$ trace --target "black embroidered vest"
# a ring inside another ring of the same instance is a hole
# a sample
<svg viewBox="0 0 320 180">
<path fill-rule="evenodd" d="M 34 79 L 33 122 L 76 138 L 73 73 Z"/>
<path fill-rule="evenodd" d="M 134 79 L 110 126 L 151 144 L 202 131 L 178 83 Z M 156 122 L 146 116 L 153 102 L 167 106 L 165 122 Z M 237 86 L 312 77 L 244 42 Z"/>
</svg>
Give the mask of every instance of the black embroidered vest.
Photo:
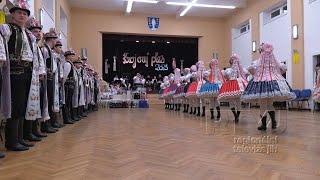
<svg viewBox="0 0 320 180">
<path fill-rule="evenodd" d="M 9 23 L 11 24 L 8 24 L 10 28 L 12 33 L 8 42 L 9 59 L 13 61 L 20 61 L 22 57 L 23 39 L 23 33 L 21 28 L 17 25 L 13 23 Z M 33 47 L 31 43 L 31 37 L 30 39 L 29 34 L 26 30 L 26 33 L 28 38 L 28 42 L 32 51 L 33 51 Z"/>
</svg>

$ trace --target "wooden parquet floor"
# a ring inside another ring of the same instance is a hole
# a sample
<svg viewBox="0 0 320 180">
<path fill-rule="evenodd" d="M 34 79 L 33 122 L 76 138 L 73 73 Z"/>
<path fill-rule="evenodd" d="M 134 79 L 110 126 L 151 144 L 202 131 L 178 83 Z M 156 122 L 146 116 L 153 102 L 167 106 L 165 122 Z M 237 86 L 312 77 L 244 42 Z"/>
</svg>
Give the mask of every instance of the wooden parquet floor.
<svg viewBox="0 0 320 180">
<path fill-rule="evenodd" d="M 6 158 L 0 161 L 0 179 L 13 180 L 161 180 L 207 180 L 224 179 L 228 180 L 269 179 L 283 179 L 320 180 L 320 117 L 319 113 L 292 111 L 286 113 L 286 111 L 277 112 L 281 120 L 279 130 L 275 132 L 269 130 L 265 133 L 261 133 L 256 130 L 258 113 L 257 109 L 245 110 L 241 115 L 240 124 L 235 126 L 228 119 L 232 120 L 231 112 L 227 111 L 222 112 L 223 119 L 220 123 L 186 114 L 166 111 L 160 106 L 155 105 L 148 109 L 102 109 L 98 112 L 93 113 L 87 118 L 73 125 L 69 125 L 62 129 L 58 133 L 50 135 L 41 142 L 36 143 L 35 147 L 25 152 L 5 152 Z M 278 140 L 271 142 L 253 142 L 263 137 Z M 244 143 L 243 138 L 251 137 L 251 144 Z M 271 146 L 271 152 L 257 152 Z M 5 150 L 1 143 L 0 153 Z M 287 119 L 287 129 L 285 130 L 285 121 Z"/>
</svg>

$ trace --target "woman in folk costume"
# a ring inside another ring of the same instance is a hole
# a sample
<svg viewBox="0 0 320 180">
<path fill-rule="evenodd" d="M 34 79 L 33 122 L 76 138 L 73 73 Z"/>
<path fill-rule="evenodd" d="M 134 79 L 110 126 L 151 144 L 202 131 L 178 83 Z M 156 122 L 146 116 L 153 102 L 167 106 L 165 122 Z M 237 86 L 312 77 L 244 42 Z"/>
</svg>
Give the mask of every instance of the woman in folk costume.
<svg viewBox="0 0 320 180">
<path fill-rule="evenodd" d="M 174 95 L 176 91 L 176 90 L 180 85 L 180 83 L 181 73 L 179 68 L 175 68 L 174 73 L 174 81 L 170 84 L 168 94 L 167 92 L 167 96 L 171 97 L 173 102 L 173 106 L 175 106 L 175 108 L 176 112 L 178 110 L 180 105 L 179 103 L 179 99 L 175 98 L 174 99 Z"/>
<path fill-rule="evenodd" d="M 207 72 L 206 70 L 205 77 L 206 82 L 202 87 L 199 92 L 199 94 L 198 96 L 202 99 L 207 99 L 210 101 L 210 105 L 211 119 L 214 119 L 214 108 L 216 108 L 217 112 L 217 120 L 220 120 L 221 115 L 220 112 L 220 106 L 218 100 L 217 102 L 217 97 L 219 93 L 220 89 L 222 85 L 225 81 L 221 71 L 218 64 L 218 60 L 216 59 L 214 59 L 210 61 L 209 66 L 210 67 L 209 74 L 209 79 L 208 76 L 206 74 L 208 74 L 208 70 Z"/>
<path fill-rule="evenodd" d="M 168 100 L 166 97 L 166 95 L 169 90 L 169 78 L 168 76 L 164 76 L 163 80 L 163 84 L 162 82 L 160 86 L 161 88 L 161 90 L 159 92 L 160 97 L 158 98 L 163 99 L 164 99 L 165 103 L 165 109 L 169 109 L 169 105 Z"/>
<path fill-rule="evenodd" d="M 319 103 L 320 101 L 320 64 L 317 64 L 316 67 L 317 72 L 316 85 L 314 89 L 313 97 L 312 97 L 315 102 Z"/>
<path fill-rule="evenodd" d="M 185 95 L 184 91 L 185 87 L 187 84 L 186 78 L 187 76 L 190 72 L 190 68 L 185 68 L 184 71 L 184 77 L 183 75 L 180 79 L 180 85 L 177 89 L 175 93 L 174 98 L 179 99 L 181 103 L 182 103 L 184 107 L 184 111 L 182 112 L 189 112 L 186 109 L 188 102 L 184 95 Z M 180 111 L 180 106 L 178 110 Z"/>
<path fill-rule="evenodd" d="M 235 123 L 238 123 L 241 110 L 241 104 L 240 97 L 245 89 L 248 83 L 248 82 L 246 78 L 247 70 L 243 68 L 240 62 L 238 55 L 234 54 L 235 55 L 232 55 L 229 62 L 231 66 L 231 67 L 223 71 L 222 72 L 222 73 L 224 77 L 227 81 L 223 84 L 219 92 L 218 99 L 216 99 L 220 102 L 229 102 L 232 111 L 235 118 Z"/>
<path fill-rule="evenodd" d="M 197 72 L 193 74 L 194 81 L 191 83 L 188 89 L 186 96 L 190 101 L 191 99 L 193 106 L 194 104 L 194 110 L 193 114 L 196 114 L 196 108 L 198 111 L 197 116 L 200 116 L 200 99 L 197 95 L 200 89 L 204 84 L 205 83 L 203 78 L 204 76 L 204 63 L 201 61 L 197 62 L 198 70 Z"/>
<path fill-rule="evenodd" d="M 194 77 L 197 71 L 197 69 L 196 65 L 192 65 L 190 68 L 190 72 L 186 75 L 185 80 L 187 83 L 185 87 L 184 88 L 184 97 L 187 103 L 186 111 L 183 112 L 188 113 L 189 109 L 190 106 L 190 113 L 188 114 L 192 114 L 193 112 L 192 105 L 193 107 L 192 101 L 186 97 L 188 90 L 193 81 L 193 75 Z"/>
<path fill-rule="evenodd" d="M 173 94 L 169 94 L 170 90 L 170 87 L 172 87 L 172 85 L 174 82 L 174 74 L 170 73 L 168 77 L 169 77 L 169 84 L 168 89 L 165 89 L 166 95 L 165 93 L 165 98 L 166 98 L 169 104 L 169 108 L 167 109 L 172 110 L 174 109 L 173 98 Z"/>
<path fill-rule="evenodd" d="M 285 101 L 293 99 L 296 97 L 286 80 L 282 75 L 287 71 L 286 66 L 275 59 L 273 52 L 273 45 L 266 43 L 262 44 L 262 49 L 260 59 L 251 64 L 248 69 L 251 74 L 255 77 L 250 82 L 241 97 L 241 99 L 248 102 L 253 101 L 259 101 L 260 107 L 260 112 L 262 119 L 262 125 L 257 129 L 265 131 L 267 128 L 266 119 L 267 121 L 266 111 L 268 111 L 272 122 L 272 129 L 277 129 L 277 123 L 275 117 L 275 110 L 273 106 L 273 101 Z"/>
</svg>

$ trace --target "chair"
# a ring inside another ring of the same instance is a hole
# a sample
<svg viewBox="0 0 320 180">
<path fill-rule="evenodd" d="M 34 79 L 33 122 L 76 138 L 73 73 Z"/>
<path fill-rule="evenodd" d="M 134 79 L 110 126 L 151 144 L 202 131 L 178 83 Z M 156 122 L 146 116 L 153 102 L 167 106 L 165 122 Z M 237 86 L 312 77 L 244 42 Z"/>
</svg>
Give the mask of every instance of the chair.
<svg viewBox="0 0 320 180">
<path fill-rule="evenodd" d="M 310 105 L 309 104 L 309 100 L 312 94 L 311 90 L 309 89 L 304 89 L 303 91 L 302 89 L 300 96 L 299 101 L 303 102 L 301 104 L 301 108 L 299 109 L 303 110 L 307 110 L 311 111 Z M 308 103 L 308 107 L 307 109 L 303 109 L 303 105 L 305 101 L 306 102 Z"/>
<path fill-rule="evenodd" d="M 291 108 L 289 105 L 289 110 L 294 109 L 299 109 L 299 105 L 301 92 L 300 90 L 293 90 L 294 94 L 295 92 L 296 98 L 292 100 L 291 101 Z M 297 104 L 298 108 L 293 108 L 293 102 L 297 102 Z"/>
</svg>

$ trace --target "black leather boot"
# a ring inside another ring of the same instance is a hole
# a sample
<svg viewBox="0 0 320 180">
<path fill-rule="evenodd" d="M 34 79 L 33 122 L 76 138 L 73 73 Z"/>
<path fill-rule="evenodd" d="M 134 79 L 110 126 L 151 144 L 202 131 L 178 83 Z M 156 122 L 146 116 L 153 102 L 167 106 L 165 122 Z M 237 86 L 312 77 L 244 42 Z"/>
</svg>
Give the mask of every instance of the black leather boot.
<svg viewBox="0 0 320 180">
<path fill-rule="evenodd" d="M 189 106 L 191 105 L 187 104 L 186 108 L 186 112 L 184 113 L 188 113 L 189 111 Z"/>
<path fill-rule="evenodd" d="M 238 123 L 239 122 L 239 118 L 236 111 L 235 112 L 235 108 L 231 108 L 232 111 L 235 118 L 235 123 Z"/>
<path fill-rule="evenodd" d="M 5 157 L 5 155 L 1 153 L 0 154 L 0 159 L 6 158 Z"/>
<path fill-rule="evenodd" d="M 200 116 L 200 107 L 197 107 L 198 112 L 197 115 L 198 116 Z"/>
<path fill-rule="evenodd" d="M 87 117 L 87 115 L 84 110 L 84 106 L 80 106 L 80 115 L 83 117 Z"/>
<path fill-rule="evenodd" d="M 24 139 L 24 123 L 28 123 L 26 121 L 28 120 L 20 119 L 19 120 L 18 135 L 19 143 L 23 145 L 24 146 L 28 147 L 32 147 L 35 146 L 31 143 L 26 142 Z"/>
<path fill-rule="evenodd" d="M 185 114 L 186 110 L 186 104 L 183 104 L 183 109 L 184 109 L 183 111 Z"/>
<path fill-rule="evenodd" d="M 196 114 L 197 109 L 198 108 L 194 107 L 194 111 L 193 114 Z"/>
<path fill-rule="evenodd" d="M 33 128 L 32 130 L 33 121 L 27 120 L 25 120 L 24 129 L 24 139 L 30 141 L 30 142 L 41 141 L 41 138 L 38 137 L 33 134 L 32 132 Z"/>
<path fill-rule="evenodd" d="M 194 108 L 190 107 L 190 113 L 188 114 L 193 114 L 193 109 Z"/>
<path fill-rule="evenodd" d="M 65 106 L 63 108 L 63 118 L 64 124 L 74 124 L 71 120 L 71 115 L 68 108 Z"/>
<path fill-rule="evenodd" d="M 205 114 L 205 106 L 203 106 L 202 109 L 202 115 L 204 118 Z"/>
<path fill-rule="evenodd" d="M 262 125 L 258 127 L 258 130 L 262 131 L 266 131 L 267 127 L 266 126 L 267 116 L 265 116 L 260 120 L 262 121 Z"/>
<path fill-rule="evenodd" d="M 178 104 L 174 104 L 175 108 L 175 111 L 178 111 Z"/>
<path fill-rule="evenodd" d="M 57 113 L 54 112 L 50 114 L 50 118 L 51 126 L 54 128 L 62 128 L 63 126 L 58 123 L 57 118 Z"/>
<path fill-rule="evenodd" d="M 50 121 L 51 120 L 46 120 L 48 121 L 42 122 L 41 129 L 41 131 L 44 133 L 56 133 L 57 131 L 56 130 L 52 128 L 50 124 L 51 124 Z"/>
<path fill-rule="evenodd" d="M 275 111 L 269 111 L 269 114 L 272 121 L 272 129 L 276 129 L 277 127 L 277 122 L 275 118 Z"/>
<path fill-rule="evenodd" d="M 79 121 L 80 120 L 77 116 L 77 109 L 76 108 L 72 108 L 71 117 L 72 120 L 75 121 Z"/>
<path fill-rule="evenodd" d="M 168 104 L 166 103 L 165 103 L 165 109 L 169 109 L 167 108 Z"/>
<path fill-rule="evenodd" d="M 39 138 L 43 138 L 48 136 L 46 135 L 41 133 L 39 127 L 39 122 L 40 121 L 36 120 L 32 122 L 32 134 L 33 134 Z"/>
<path fill-rule="evenodd" d="M 219 121 L 221 117 L 220 106 L 217 106 L 216 108 L 218 116 L 217 114 L 217 120 Z"/>
<path fill-rule="evenodd" d="M 180 104 L 178 104 L 178 111 L 180 111 L 182 105 Z"/>
<path fill-rule="evenodd" d="M 211 115 L 211 119 L 214 119 L 214 109 L 210 109 Z"/>
<path fill-rule="evenodd" d="M 19 123 L 19 119 L 15 118 L 16 119 L 7 119 L 7 121 L 5 127 L 5 146 L 7 150 L 16 151 L 24 151 L 29 150 L 29 148 L 19 143 L 18 133 Z"/>
</svg>

